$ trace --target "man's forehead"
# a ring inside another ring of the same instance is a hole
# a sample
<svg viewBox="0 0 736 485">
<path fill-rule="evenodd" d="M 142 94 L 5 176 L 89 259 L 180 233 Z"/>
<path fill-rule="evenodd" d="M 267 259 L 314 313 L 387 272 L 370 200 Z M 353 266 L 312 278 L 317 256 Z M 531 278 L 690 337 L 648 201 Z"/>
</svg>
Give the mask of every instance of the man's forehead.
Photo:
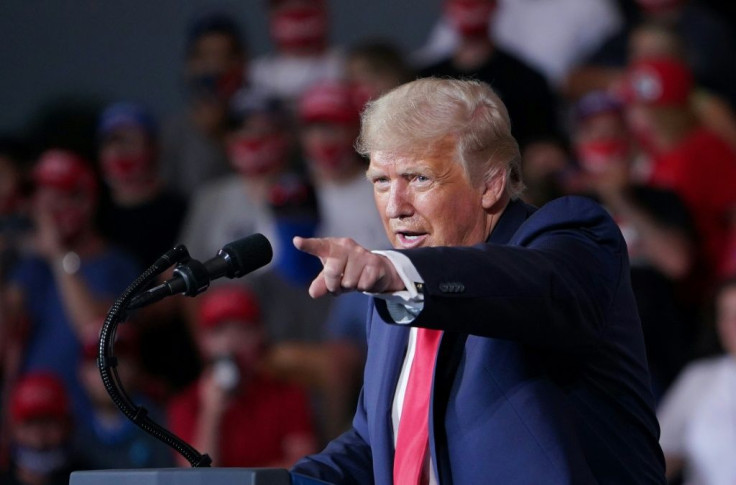
<svg viewBox="0 0 736 485">
<path fill-rule="evenodd" d="M 372 171 L 384 171 L 390 169 L 399 170 L 420 169 L 435 170 L 455 163 L 454 152 L 446 150 L 420 150 L 416 152 L 406 151 L 376 151 L 371 153 L 368 174 Z"/>
</svg>

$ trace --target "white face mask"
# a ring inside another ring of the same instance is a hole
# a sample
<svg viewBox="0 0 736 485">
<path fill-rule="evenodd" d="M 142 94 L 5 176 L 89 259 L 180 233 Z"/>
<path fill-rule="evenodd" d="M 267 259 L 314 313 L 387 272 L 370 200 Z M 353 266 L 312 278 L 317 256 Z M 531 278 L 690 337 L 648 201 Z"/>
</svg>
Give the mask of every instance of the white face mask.
<svg viewBox="0 0 736 485">
<path fill-rule="evenodd" d="M 70 463 L 70 454 L 68 448 L 63 446 L 46 450 L 40 450 L 24 446 L 17 446 L 14 450 L 14 459 L 17 467 L 33 472 L 40 475 L 49 475 L 62 469 Z"/>
</svg>

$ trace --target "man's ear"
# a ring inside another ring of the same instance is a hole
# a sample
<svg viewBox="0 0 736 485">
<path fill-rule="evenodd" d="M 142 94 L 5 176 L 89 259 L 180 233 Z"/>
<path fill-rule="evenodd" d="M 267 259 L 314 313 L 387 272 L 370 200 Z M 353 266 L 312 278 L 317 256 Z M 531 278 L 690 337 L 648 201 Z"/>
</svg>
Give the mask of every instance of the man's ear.
<svg viewBox="0 0 736 485">
<path fill-rule="evenodd" d="M 506 190 L 507 171 L 499 167 L 492 176 L 484 182 L 484 189 L 481 200 L 482 206 L 485 210 L 492 210 L 496 204 L 504 198 Z"/>
</svg>

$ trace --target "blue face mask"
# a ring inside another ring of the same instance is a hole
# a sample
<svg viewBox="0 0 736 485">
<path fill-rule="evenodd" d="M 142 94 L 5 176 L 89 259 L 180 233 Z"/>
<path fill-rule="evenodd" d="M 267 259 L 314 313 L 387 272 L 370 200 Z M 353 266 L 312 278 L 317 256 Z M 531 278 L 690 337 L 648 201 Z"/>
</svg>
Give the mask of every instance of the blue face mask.
<svg viewBox="0 0 736 485">
<path fill-rule="evenodd" d="M 40 475 L 49 475 L 66 467 L 70 462 L 70 454 L 67 446 L 62 446 L 45 450 L 40 450 L 25 446 L 16 446 L 13 451 L 14 459 L 17 467 L 27 470 Z"/>
</svg>

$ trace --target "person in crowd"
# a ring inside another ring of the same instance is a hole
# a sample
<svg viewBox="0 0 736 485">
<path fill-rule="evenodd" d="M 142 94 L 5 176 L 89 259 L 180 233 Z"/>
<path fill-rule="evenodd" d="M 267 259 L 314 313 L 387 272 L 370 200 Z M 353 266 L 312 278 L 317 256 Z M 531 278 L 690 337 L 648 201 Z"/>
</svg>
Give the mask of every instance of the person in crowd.
<svg viewBox="0 0 736 485">
<path fill-rule="evenodd" d="M 460 78 L 474 78 L 492 85 L 504 101 L 514 122 L 512 129 L 515 136 L 523 147 L 537 138 L 552 135 L 557 132 L 557 114 L 556 99 L 544 77 L 525 63 L 495 44 L 488 35 L 488 22 L 497 9 L 497 0 L 447 0 L 444 4 L 444 14 L 448 22 L 459 36 L 460 42 L 450 56 L 420 70 L 420 76 L 430 76 Z"/>
<path fill-rule="evenodd" d="M 604 89 L 620 80 L 625 74 L 625 69 L 631 60 L 629 56 L 632 31 L 643 22 L 655 22 L 675 30 L 683 39 L 685 61 L 692 69 L 697 82 L 707 90 L 722 97 L 732 108 L 736 106 L 736 60 L 730 54 L 736 46 L 736 36 L 729 26 L 702 2 L 691 0 L 635 0 L 633 12 L 617 33 L 613 34 L 601 47 L 569 74 L 561 90 L 571 99 L 577 99 L 586 93 L 593 90 Z"/>
<path fill-rule="evenodd" d="M 83 339 L 82 356 L 79 369 L 80 379 L 92 404 L 92 411 L 82 420 L 78 420 L 74 434 L 75 453 L 92 469 L 159 468 L 174 466 L 172 450 L 166 445 L 145 432 L 125 416 L 114 403 L 104 386 L 97 363 L 99 351 L 99 332 L 92 332 Z M 116 371 L 127 393 L 136 404 L 143 406 L 154 421 L 164 424 L 164 416 L 160 409 L 141 393 L 145 374 L 140 364 L 139 340 L 141 336 L 132 323 L 127 322 L 117 329 L 114 350 L 117 361 Z"/>
<path fill-rule="evenodd" d="M 235 96 L 229 109 L 229 121 L 225 144 L 230 165 L 234 173 L 203 185 L 194 195 L 180 235 L 180 241 L 186 245 L 191 255 L 196 258 L 205 258 L 215 254 L 225 243 L 259 232 L 267 236 L 270 241 L 275 244 L 273 221 L 268 202 L 268 196 L 271 185 L 289 168 L 295 140 L 291 133 L 288 115 L 283 105 L 278 99 L 255 89 L 245 89 Z M 274 253 L 278 254 L 279 248 L 275 246 Z"/>
<path fill-rule="evenodd" d="M 623 20 L 614 0 L 498 0 L 498 10 L 490 19 L 488 33 L 497 45 L 518 57 L 542 73 L 553 88 L 558 88 L 569 72 L 595 50 L 610 36 L 617 32 Z M 443 17 L 435 25 L 426 44 L 412 55 L 415 65 L 424 66 L 436 62 L 450 55 L 460 42 L 460 37 Z"/>
<path fill-rule="evenodd" d="M 692 73 L 684 63 L 669 59 L 648 59 L 631 65 L 621 89 L 627 100 L 627 116 L 630 129 L 651 163 L 650 173 L 647 179 L 648 185 L 670 189 L 680 196 L 693 216 L 702 242 L 704 260 L 712 274 L 723 274 L 731 215 L 736 205 L 736 153 L 731 146 L 710 130 L 702 125 L 694 115 L 689 102 L 693 87 Z"/>
<path fill-rule="evenodd" d="M 388 244 L 379 217 L 372 208 L 372 191 L 364 176 L 366 162 L 353 148 L 359 130 L 360 108 L 363 100 L 348 83 L 325 82 L 314 85 L 300 98 L 298 110 L 301 149 L 315 187 L 321 223 L 318 232 L 318 236 L 331 236 L 346 235 L 373 249 L 385 248 Z"/>
<path fill-rule="evenodd" d="M 137 264 L 132 257 L 109 245 L 100 235 L 93 223 L 97 202 L 97 182 L 89 164 L 72 152 L 52 149 L 41 154 L 33 170 L 35 189 L 33 196 L 34 250 L 21 258 L 11 272 L 4 296 L 3 312 L 5 323 L 19 339 L 23 350 L 18 365 L 21 372 L 51 370 L 61 375 L 70 394 L 72 409 L 75 416 L 83 416 L 90 407 L 79 381 L 77 371 L 81 353 L 81 337 L 91 325 L 105 315 L 112 302 L 138 275 Z"/>
<path fill-rule="evenodd" d="M 11 439 L 11 467 L 0 475 L 0 485 L 65 485 L 69 483 L 70 472 L 88 467 L 73 455 L 71 443 L 74 424 L 68 395 L 61 379 L 52 372 L 35 371 L 20 376 L 12 389 L 8 409 Z"/>
<path fill-rule="evenodd" d="M 736 397 L 733 392 L 736 379 L 736 279 L 731 277 L 721 284 L 714 298 L 717 331 L 723 351 L 722 355 L 700 359 L 688 365 L 665 396 L 657 410 L 661 428 L 660 443 L 665 454 L 668 478 L 674 483 L 678 475 L 684 475 L 684 485 L 730 483 L 736 476 L 736 464 L 731 458 L 736 451 L 736 430 L 733 425 L 736 406 Z"/>
<path fill-rule="evenodd" d="M 601 207 L 586 198 L 572 197 L 556 200 L 536 210 L 517 199 L 523 188 L 518 144 L 511 134 L 509 116 L 497 93 L 480 81 L 424 78 L 403 85 L 370 104 L 364 113 L 358 149 L 371 159 L 366 175 L 373 185 L 376 204 L 394 251 L 373 252 L 346 238 L 294 239 L 295 246 L 320 258 L 324 268 L 308 289 L 313 297 L 361 290 L 374 295 L 367 328 L 368 351 L 363 388 L 351 429 L 330 443 L 323 452 L 304 458 L 293 471 L 336 483 L 600 483 L 666 483 L 642 334 L 630 285 L 625 243 L 615 223 Z"/>
<path fill-rule="evenodd" d="M 568 186 L 568 190 L 595 198 L 610 212 L 625 238 L 631 266 L 632 283 L 642 324 L 655 397 L 659 397 L 691 356 L 691 347 L 696 335 L 696 321 L 700 301 L 691 285 L 698 270 L 697 235 L 692 218 L 683 201 L 672 190 L 647 186 L 634 176 L 637 156 L 634 140 L 626 124 L 623 102 L 610 93 L 597 91 L 584 96 L 575 107 L 574 144 L 580 170 Z"/>
<path fill-rule="evenodd" d="M 149 111 L 139 104 L 123 102 L 109 104 L 101 113 L 98 124 L 98 160 L 107 189 L 107 197 L 103 197 L 98 218 L 101 233 L 112 243 L 136 257 L 141 268 L 146 268 L 178 243 L 177 239 L 186 213 L 187 199 L 165 186 L 159 172 L 159 140 L 157 123 Z M 167 302 L 147 309 L 135 317 L 143 326 L 143 361 L 147 370 L 161 377 L 160 390 L 164 395 L 197 375 L 196 365 L 179 363 L 176 356 L 194 349 L 190 336 L 181 330 L 183 323 L 180 309 L 174 298 Z"/>
<path fill-rule="evenodd" d="M 674 28 L 660 22 L 645 21 L 633 29 L 629 37 L 629 47 L 628 58 L 630 64 L 649 59 L 670 58 L 687 62 L 687 50 L 682 37 Z M 726 98 L 701 84 L 700 80 L 696 77 L 696 82 L 690 101 L 695 114 L 700 122 L 736 148 L 736 114 Z"/>
<path fill-rule="evenodd" d="M 231 122 L 226 141 L 229 159 L 236 173 L 204 185 L 195 195 L 180 238 L 194 258 L 209 258 L 226 243 L 256 233 L 263 233 L 270 240 L 274 253 L 272 263 L 248 277 L 260 299 L 265 327 L 269 340 L 274 343 L 293 340 L 320 340 L 324 334 L 324 320 L 329 309 L 329 302 L 316 302 L 306 297 L 304 289 L 316 272 L 313 263 L 291 247 L 291 239 L 295 234 L 314 235 L 320 219 L 311 183 L 299 172 L 293 160 L 296 141 L 284 103 L 268 94 L 252 89 L 238 93 L 231 108 Z M 193 301 L 188 301 L 190 317 L 196 314 Z"/>
<path fill-rule="evenodd" d="M 269 34 L 273 47 L 272 52 L 253 59 L 249 72 L 249 80 L 252 86 L 284 101 L 289 111 L 293 111 L 300 96 L 312 85 L 320 81 L 341 79 L 344 75 L 344 55 L 341 49 L 331 47 L 329 41 L 329 15 L 328 2 L 324 0 L 265 0 L 267 7 Z"/>
<path fill-rule="evenodd" d="M 201 184 L 230 172 L 224 144 L 228 110 L 231 99 L 244 85 L 247 53 L 238 24 L 225 13 L 214 12 L 198 17 L 191 25 L 187 41 L 185 76 L 188 99 L 188 105 L 185 111 L 167 120 L 162 127 L 161 140 L 161 175 L 167 187 L 188 198 Z"/>
<path fill-rule="evenodd" d="M 100 209 L 100 230 L 109 240 L 137 257 L 142 267 L 147 267 L 168 250 L 174 247 L 186 209 L 186 200 L 181 196 L 170 191 L 165 188 L 158 172 L 158 131 L 156 121 L 145 108 L 137 104 L 120 102 L 111 104 L 102 112 L 98 126 L 99 146 L 98 156 L 102 175 L 109 191 L 109 199 Z"/>
<path fill-rule="evenodd" d="M 196 383 L 171 401 L 168 414 L 171 428 L 175 433 L 209 455 L 216 466 L 236 466 L 251 467 L 266 466 L 289 467 L 302 455 L 314 450 L 315 440 L 310 408 L 305 394 L 301 388 L 278 382 L 259 369 L 266 343 L 258 302 L 254 293 L 242 285 L 216 286 L 202 297 L 198 315 L 197 342 L 205 364 L 203 373 Z"/>
</svg>

